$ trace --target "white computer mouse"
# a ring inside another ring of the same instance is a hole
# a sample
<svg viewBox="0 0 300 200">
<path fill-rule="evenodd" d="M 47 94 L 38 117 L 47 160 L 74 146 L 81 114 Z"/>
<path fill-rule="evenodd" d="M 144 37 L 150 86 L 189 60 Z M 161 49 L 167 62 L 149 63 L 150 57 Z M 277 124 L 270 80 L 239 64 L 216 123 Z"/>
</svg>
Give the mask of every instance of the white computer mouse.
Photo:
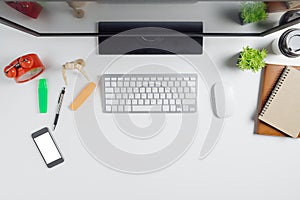
<svg viewBox="0 0 300 200">
<path fill-rule="evenodd" d="M 218 82 L 214 84 L 212 88 L 212 98 L 213 110 L 215 114 L 218 118 L 225 118 L 230 117 L 234 114 L 235 108 L 235 100 L 234 91 L 231 85 L 227 83 L 222 82 Z"/>
</svg>

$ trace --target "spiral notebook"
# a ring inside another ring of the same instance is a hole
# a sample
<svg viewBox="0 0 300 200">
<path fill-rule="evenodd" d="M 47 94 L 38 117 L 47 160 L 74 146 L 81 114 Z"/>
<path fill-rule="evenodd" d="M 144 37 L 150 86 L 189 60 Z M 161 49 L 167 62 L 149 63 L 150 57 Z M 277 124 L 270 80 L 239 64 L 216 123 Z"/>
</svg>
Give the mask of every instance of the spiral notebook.
<svg viewBox="0 0 300 200">
<path fill-rule="evenodd" d="M 262 110 L 259 115 L 259 119 L 277 129 L 292 137 L 298 137 L 300 130 L 300 71 L 292 67 L 285 67 L 285 68 L 279 78 Z"/>
</svg>

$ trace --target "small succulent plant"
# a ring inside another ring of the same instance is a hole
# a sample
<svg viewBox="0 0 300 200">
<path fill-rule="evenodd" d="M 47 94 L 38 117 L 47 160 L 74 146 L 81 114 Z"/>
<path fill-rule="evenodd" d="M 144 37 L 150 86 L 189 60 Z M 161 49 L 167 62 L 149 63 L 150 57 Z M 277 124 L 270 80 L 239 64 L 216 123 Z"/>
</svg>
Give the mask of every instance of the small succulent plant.
<svg viewBox="0 0 300 200">
<path fill-rule="evenodd" d="M 245 46 L 247 47 L 244 47 L 242 52 L 240 52 L 240 53 L 237 64 L 238 67 L 243 70 L 250 70 L 254 72 L 256 72 L 262 69 L 265 65 L 264 59 L 267 57 L 267 50 L 265 49 L 260 50 L 252 48 L 248 47 L 250 46 Z"/>
<path fill-rule="evenodd" d="M 243 24 L 252 23 L 262 21 L 266 19 L 268 15 L 266 11 L 267 8 L 265 3 L 263 2 L 245 2 L 241 4 L 241 9 L 240 16 L 242 20 Z"/>
</svg>

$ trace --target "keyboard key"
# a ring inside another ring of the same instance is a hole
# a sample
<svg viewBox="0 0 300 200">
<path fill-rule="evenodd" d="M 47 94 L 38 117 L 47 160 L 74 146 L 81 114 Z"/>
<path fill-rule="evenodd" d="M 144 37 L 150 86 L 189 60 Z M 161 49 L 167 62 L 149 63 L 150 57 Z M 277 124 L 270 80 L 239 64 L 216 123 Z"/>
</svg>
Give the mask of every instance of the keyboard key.
<svg viewBox="0 0 300 200">
<path fill-rule="evenodd" d="M 121 93 L 126 93 L 126 88 L 121 88 Z"/>
<path fill-rule="evenodd" d="M 134 92 L 133 91 L 133 89 L 131 88 L 127 88 L 127 92 L 130 93 Z"/>
<path fill-rule="evenodd" d="M 139 102 L 135 99 L 132 100 L 132 105 L 137 105 L 138 103 Z"/>
<path fill-rule="evenodd" d="M 116 106 L 112 106 L 112 112 L 117 112 L 118 111 L 118 107 Z"/>
<path fill-rule="evenodd" d="M 120 94 L 116 94 L 116 99 L 121 99 L 122 97 L 122 95 Z"/>
<path fill-rule="evenodd" d="M 196 93 L 196 88 L 195 87 L 191 87 L 191 89 L 190 87 L 191 93 Z"/>
<path fill-rule="evenodd" d="M 141 97 L 140 93 L 136 93 L 135 95 L 135 99 L 140 99 Z"/>
<path fill-rule="evenodd" d="M 195 112 L 196 111 L 196 107 L 194 106 L 190 106 L 190 110 L 188 111 Z"/>
<path fill-rule="evenodd" d="M 148 87 L 148 82 L 147 81 L 143 81 L 143 87 Z"/>
<path fill-rule="evenodd" d="M 144 101 L 145 100 L 142 99 L 138 100 L 138 104 L 141 105 L 145 104 L 144 103 Z"/>
<path fill-rule="evenodd" d="M 181 100 L 180 99 L 176 99 L 175 104 L 177 105 L 181 105 Z"/>
<path fill-rule="evenodd" d="M 108 93 L 113 93 L 113 88 L 105 88 L 105 92 Z"/>
<path fill-rule="evenodd" d="M 115 93 L 120 93 L 120 88 L 116 87 L 114 90 Z"/>
<path fill-rule="evenodd" d="M 182 102 L 182 103 L 187 105 L 194 104 L 197 102 L 193 99 L 184 99 Z"/>
<path fill-rule="evenodd" d="M 119 101 L 120 105 L 125 105 L 125 101 L 126 100 L 122 99 Z"/>
<path fill-rule="evenodd" d="M 106 106 L 106 112 L 111 112 L 112 111 L 112 107 L 110 106 Z"/>
<path fill-rule="evenodd" d="M 185 98 L 189 99 L 193 99 L 196 98 L 196 94 L 194 93 L 186 93 L 185 96 Z"/>
<path fill-rule="evenodd" d="M 175 105 L 171 105 L 170 108 L 171 112 L 176 112 L 176 106 Z"/>
<path fill-rule="evenodd" d="M 156 103 L 156 99 L 152 99 L 150 102 L 151 105 L 155 105 Z"/>
<path fill-rule="evenodd" d="M 117 86 L 119 87 L 123 87 L 123 82 L 117 82 Z"/>
<path fill-rule="evenodd" d="M 188 110 L 189 112 L 189 107 L 187 105 L 183 105 L 183 111 L 187 112 Z"/>
<path fill-rule="evenodd" d="M 153 93 L 149 93 L 148 95 L 148 99 L 153 99 Z"/>
<path fill-rule="evenodd" d="M 168 84 L 169 87 L 173 87 L 174 86 L 174 82 L 173 81 L 169 81 Z"/>
<path fill-rule="evenodd" d="M 162 103 L 163 103 L 161 99 L 158 99 L 157 102 L 158 105 L 162 105 Z"/>
<path fill-rule="evenodd" d="M 118 105 L 118 110 L 119 112 L 123 112 L 123 109 L 124 107 L 120 105 L 119 107 Z"/>
<path fill-rule="evenodd" d="M 169 111 L 170 110 L 169 105 L 163 105 L 163 111 Z"/>
<path fill-rule="evenodd" d="M 115 82 L 111 82 L 111 86 L 114 87 L 118 86 L 117 85 L 117 83 Z"/>
<path fill-rule="evenodd" d="M 150 81 L 149 83 L 149 87 L 154 87 L 155 85 L 153 81 Z"/>
<path fill-rule="evenodd" d="M 131 105 L 131 100 L 129 99 L 127 100 L 126 101 L 126 105 Z"/>
<path fill-rule="evenodd" d="M 182 112 L 182 107 L 177 105 L 176 110 L 178 112 Z"/>
<path fill-rule="evenodd" d="M 188 81 L 187 85 L 190 87 L 196 86 L 196 82 L 194 81 Z"/>
<path fill-rule="evenodd" d="M 135 87 L 136 86 L 135 82 L 131 81 L 130 83 L 130 87 Z"/>
<path fill-rule="evenodd" d="M 131 111 L 131 106 L 124 106 L 124 111 L 129 112 Z"/>
<path fill-rule="evenodd" d="M 135 93 L 139 93 L 139 88 L 133 88 L 133 92 Z"/>
<path fill-rule="evenodd" d="M 146 93 L 151 93 L 151 88 L 146 88 Z"/>
<path fill-rule="evenodd" d="M 145 93 L 146 92 L 144 87 L 141 87 L 139 92 L 141 93 Z"/>
<path fill-rule="evenodd" d="M 119 102 L 119 100 L 110 100 L 113 102 L 111 104 L 113 105 L 117 105 Z"/>
<path fill-rule="evenodd" d="M 115 98 L 115 94 L 111 93 L 109 93 L 105 95 L 105 98 L 108 99 L 114 99 Z"/>
<path fill-rule="evenodd" d="M 106 100 L 106 105 L 112 105 L 112 100 Z"/>
<path fill-rule="evenodd" d="M 161 107 L 162 106 L 148 106 L 144 105 L 146 106 L 132 106 L 132 110 L 135 112 L 150 112 L 150 111 L 154 112 L 158 112 L 162 110 Z"/>
</svg>

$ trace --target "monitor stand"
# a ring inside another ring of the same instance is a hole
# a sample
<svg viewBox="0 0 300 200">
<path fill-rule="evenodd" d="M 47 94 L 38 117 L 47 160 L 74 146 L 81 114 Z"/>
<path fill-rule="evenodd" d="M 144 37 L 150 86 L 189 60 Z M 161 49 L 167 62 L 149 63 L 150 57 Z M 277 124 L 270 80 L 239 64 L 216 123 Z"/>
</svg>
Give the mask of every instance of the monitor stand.
<svg viewBox="0 0 300 200">
<path fill-rule="evenodd" d="M 98 49 L 100 55 L 109 55 L 136 54 L 134 55 L 143 54 L 202 54 L 203 50 L 203 22 L 98 22 L 98 32 L 100 35 L 98 38 Z"/>
</svg>

